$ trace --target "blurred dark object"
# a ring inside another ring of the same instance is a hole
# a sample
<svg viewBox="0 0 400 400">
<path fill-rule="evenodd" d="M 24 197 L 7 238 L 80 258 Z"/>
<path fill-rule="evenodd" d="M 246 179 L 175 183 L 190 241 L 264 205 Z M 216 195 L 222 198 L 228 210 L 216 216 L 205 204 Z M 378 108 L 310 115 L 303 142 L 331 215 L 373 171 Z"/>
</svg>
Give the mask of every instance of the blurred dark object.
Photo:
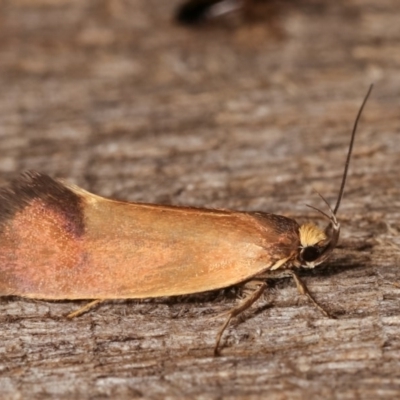
<svg viewBox="0 0 400 400">
<path fill-rule="evenodd" d="M 234 12 L 242 8 L 244 4 L 244 0 L 190 0 L 183 3 L 177 10 L 175 16 L 176 21 L 184 25 L 196 25 L 206 20 L 214 18 Z"/>
</svg>

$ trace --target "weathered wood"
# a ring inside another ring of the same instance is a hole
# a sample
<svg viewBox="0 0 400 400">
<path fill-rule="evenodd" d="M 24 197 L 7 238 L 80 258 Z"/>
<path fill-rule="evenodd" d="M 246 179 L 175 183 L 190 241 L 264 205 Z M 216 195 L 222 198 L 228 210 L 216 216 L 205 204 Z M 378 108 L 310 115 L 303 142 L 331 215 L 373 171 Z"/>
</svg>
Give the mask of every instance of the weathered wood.
<svg viewBox="0 0 400 400">
<path fill-rule="evenodd" d="M 213 344 L 222 319 L 209 319 L 235 305 L 234 291 L 153 302 L 118 301 L 101 304 L 96 310 L 70 322 L 63 317 L 85 303 L 33 301 L 16 298 L 0 299 L 0 398 L 138 398 L 227 398 L 398 398 L 400 391 L 400 289 L 391 283 L 400 281 L 398 269 L 400 261 L 399 109 L 400 87 L 399 29 L 400 3 L 394 0 L 281 2 L 272 24 L 262 19 L 254 21 L 228 20 L 195 29 L 176 27 L 171 20 L 176 2 L 161 2 L 13 0 L 0 2 L 0 184 L 29 168 L 64 178 L 96 193 L 130 200 L 268 211 L 324 223 L 305 203 L 321 206 L 313 187 L 333 202 L 337 194 L 350 131 L 357 110 L 371 81 L 377 84 L 361 121 L 347 188 L 339 215 L 343 227 L 340 245 L 329 264 L 301 275 L 314 295 L 338 319 L 326 319 L 298 294 L 291 280 L 276 281 L 261 302 L 228 330 L 220 358 L 212 358 Z"/>
</svg>

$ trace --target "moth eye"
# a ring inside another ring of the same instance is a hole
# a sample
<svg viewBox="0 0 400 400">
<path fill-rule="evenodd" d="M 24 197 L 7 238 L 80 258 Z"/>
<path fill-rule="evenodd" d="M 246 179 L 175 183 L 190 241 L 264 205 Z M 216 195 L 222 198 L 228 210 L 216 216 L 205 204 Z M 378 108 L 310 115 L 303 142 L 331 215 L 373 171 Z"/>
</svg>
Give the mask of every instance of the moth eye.
<svg viewBox="0 0 400 400">
<path fill-rule="evenodd" d="M 301 254 L 302 256 L 303 261 L 307 262 L 311 262 L 317 260 L 320 255 L 320 249 L 314 246 L 309 246 L 304 248 Z"/>
</svg>

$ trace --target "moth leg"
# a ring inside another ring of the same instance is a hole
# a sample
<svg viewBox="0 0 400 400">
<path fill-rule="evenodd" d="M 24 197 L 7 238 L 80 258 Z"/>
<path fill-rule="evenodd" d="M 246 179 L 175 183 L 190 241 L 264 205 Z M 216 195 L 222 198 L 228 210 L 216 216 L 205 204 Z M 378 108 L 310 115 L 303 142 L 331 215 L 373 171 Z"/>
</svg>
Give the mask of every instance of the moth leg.
<svg viewBox="0 0 400 400">
<path fill-rule="evenodd" d="M 250 294 L 243 299 L 236 307 L 229 311 L 228 317 L 225 322 L 220 329 L 218 333 L 216 338 L 216 342 L 214 348 L 214 356 L 219 356 L 219 345 L 223 334 L 225 330 L 228 326 L 232 318 L 236 317 L 238 315 L 250 307 L 254 302 L 258 300 L 268 285 L 263 281 L 260 286 Z"/>
<path fill-rule="evenodd" d="M 100 303 L 106 300 L 104 299 L 99 299 L 92 301 L 87 304 L 86 305 L 67 315 L 68 320 L 69 319 L 72 319 L 81 315 L 85 313 L 90 310 L 96 306 Z"/>
<path fill-rule="evenodd" d="M 332 318 L 334 317 L 329 314 L 329 312 L 324 309 L 314 298 L 309 291 L 306 285 L 299 277 L 294 271 L 291 271 L 291 276 L 292 276 L 295 283 L 300 294 L 305 295 L 307 296 L 309 300 L 313 303 L 315 307 L 321 311 L 326 317 Z"/>
</svg>

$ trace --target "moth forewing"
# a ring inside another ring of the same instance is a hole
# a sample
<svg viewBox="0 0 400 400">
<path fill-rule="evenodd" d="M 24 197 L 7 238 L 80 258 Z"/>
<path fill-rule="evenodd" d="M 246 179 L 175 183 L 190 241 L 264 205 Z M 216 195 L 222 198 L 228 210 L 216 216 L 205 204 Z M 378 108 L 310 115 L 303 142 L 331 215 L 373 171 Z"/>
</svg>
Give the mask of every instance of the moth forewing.
<svg viewBox="0 0 400 400">
<path fill-rule="evenodd" d="M 0 223 L 0 295 L 12 294 L 31 298 L 52 299 L 109 299 L 163 297 L 203 292 L 238 284 L 295 256 L 298 246 L 298 224 L 291 219 L 266 213 L 249 213 L 226 210 L 214 210 L 122 202 L 99 197 L 74 186 L 65 184 L 38 173 L 31 172 L 24 175 L 8 189 L 3 189 L 0 196 L 7 200 L 9 216 Z M 69 202 L 62 202 L 67 197 Z"/>
</svg>

